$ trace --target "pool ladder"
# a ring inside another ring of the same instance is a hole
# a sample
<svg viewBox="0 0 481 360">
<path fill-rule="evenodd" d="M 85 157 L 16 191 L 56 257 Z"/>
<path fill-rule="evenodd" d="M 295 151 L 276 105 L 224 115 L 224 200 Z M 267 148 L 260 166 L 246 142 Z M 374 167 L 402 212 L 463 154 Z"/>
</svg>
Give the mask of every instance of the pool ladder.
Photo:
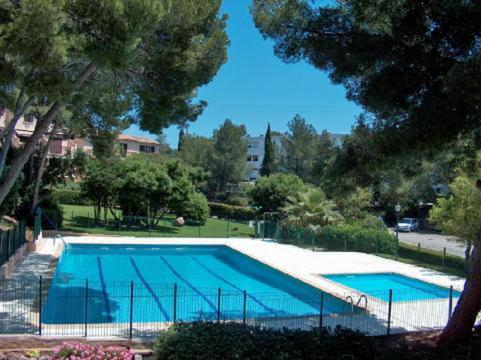
<svg viewBox="0 0 481 360">
<path fill-rule="evenodd" d="M 354 301 L 353 297 L 349 295 L 345 298 L 346 304 L 343 306 L 351 304 L 351 314 L 355 313 L 354 312 L 354 308 L 357 307 L 359 307 L 359 305 L 363 299 L 365 300 L 364 305 L 365 305 L 363 310 L 367 312 L 368 300 L 366 295 L 361 295 L 356 303 Z"/>
</svg>

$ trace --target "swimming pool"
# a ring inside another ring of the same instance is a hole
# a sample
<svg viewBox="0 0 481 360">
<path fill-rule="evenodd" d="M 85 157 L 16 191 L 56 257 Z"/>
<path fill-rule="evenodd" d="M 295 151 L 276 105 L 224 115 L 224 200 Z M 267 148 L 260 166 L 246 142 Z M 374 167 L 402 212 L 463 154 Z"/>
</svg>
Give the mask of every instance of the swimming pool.
<svg viewBox="0 0 481 360">
<path fill-rule="evenodd" d="M 95 245 L 75 244 L 66 247 L 61 255 L 54 278 L 49 286 L 47 299 L 41 317 L 46 324 L 114 323 L 128 322 L 132 318 L 132 322 L 158 322 L 178 320 L 213 320 L 219 317 L 223 320 L 242 319 L 245 311 L 247 318 L 307 316 L 319 314 L 321 291 L 311 286 L 233 250 L 226 246 L 209 246 Z M 346 302 L 324 293 L 323 314 L 344 311 Z"/>
<path fill-rule="evenodd" d="M 395 273 L 377 273 L 375 274 L 351 274 L 329 275 L 322 275 L 322 277 L 341 284 L 347 287 L 380 299 L 384 301 L 389 301 L 389 290 L 393 289 L 393 301 L 404 301 L 449 298 L 450 294 L 450 289 Z M 453 297 L 459 297 L 460 293 L 457 291 L 453 291 Z"/>
</svg>

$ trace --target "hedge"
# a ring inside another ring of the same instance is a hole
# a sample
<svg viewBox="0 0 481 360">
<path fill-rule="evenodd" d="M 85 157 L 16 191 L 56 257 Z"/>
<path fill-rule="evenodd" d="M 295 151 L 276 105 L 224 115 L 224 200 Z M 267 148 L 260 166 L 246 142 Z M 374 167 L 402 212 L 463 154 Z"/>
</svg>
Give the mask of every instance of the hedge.
<svg viewBox="0 0 481 360">
<path fill-rule="evenodd" d="M 320 233 L 316 234 L 307 230 L 291 228 L 281 227 L 280 238 L 282 242 L 296 244 L 307 244 L 311 245 L 314 241 L 315 246 L 324 248 L 333 251 L 357 251 L 369 253 L 378 253 L 395 254 L 397 243 L 395 237 L 390 234 L 386 229 L 375 229 L 359 224 L 344 224 L 335 226 L 331 225 L 321 228 Z"/>
<path fill-rule="evenodd" d="M 69 205 L 93 205 L 89 199 L 82 195 L 80 190 L 60 189 L 54 189 L 52 192 L 52 197 L 58 202 L 62 204 Z"/>
<path fill-rule="evenodd" d="M 154 348 L 154 360 L 200 359 L 221 359 L 225 360 L 236 359 L 353 359 L 374 359 L 374 344 L 372 339 L 358 332 L 346 329 L 337 328 L 332 332 L 326 329 L 315 329 L 310 331 L 282 329 L 284 330 L 266 329 L 234 323 L 180 323 L 160 333 Z"/>
<path fill-rule="evenodd" d="M 209 202 L 210 214 L 219 218 L 220 219 L 226 219 L 240 221 L 245 221 L 254 220 L 256 217 L 256 212 L 252 208 L 239 206 L 228 205 L 226 204 Z"/>
</svg>

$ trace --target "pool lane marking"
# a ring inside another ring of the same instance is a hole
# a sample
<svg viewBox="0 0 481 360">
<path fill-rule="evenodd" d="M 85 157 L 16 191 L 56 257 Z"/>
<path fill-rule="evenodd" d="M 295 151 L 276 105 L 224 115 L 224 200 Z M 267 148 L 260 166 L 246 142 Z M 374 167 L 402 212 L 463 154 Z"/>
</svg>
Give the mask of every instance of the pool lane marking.
<svg viewBox="0 0 481 360">
<path fill-rule="evenodd" d="M 102 266 L 101 262 L 100 257 L 97 257 L 97 264 L 102 290 L 103 296 L 104 294 L 104 299 L 107 316 L 107 321 L 112 321 L 112 317 L 111 313 L 110 302 L 107 291 L 104 277 L 103 275 Z"/>
<path fill-rule="evenodd" d="M 208 298 L 197 289 L 188 281 L 177 272 L 167 261 L 162 255 L 160 258 L 176 277 L 186 284 L 206 301 L 213 309 L 213 310 L 217 311 L 217 306 L 212 303 Z"/>
<path fill-rule="evenodd" d="M 206 266 L 199 260 L 193 256 L 192 255 L 192 259 L 200 266 L 213 276 L 218 279 L 234 288 L 242 293 L 244 290 L 241 289 L 229 281 L 220 276 L 214 272 Z M 271 313 L 271 314 L 276 315 L 276 314 L 275 310 L 265 305 L 259 300 L 255 297 L 246 292 L 246 295 L 255 302 L 257 303 L 263 308 Z"/>
<path fill-rule="evenodd" d="M 170 317 L 167 313 L 165 309 L 163 307 L 158 297 L 142 275 L 134 260 L 130 255 L 129 259 L 134 270 L 137 274 L 137 275 L 146 288 L 150 293 L 154 299 L 163 315 L 167 321 L 170 321 Z"/>
</svg>

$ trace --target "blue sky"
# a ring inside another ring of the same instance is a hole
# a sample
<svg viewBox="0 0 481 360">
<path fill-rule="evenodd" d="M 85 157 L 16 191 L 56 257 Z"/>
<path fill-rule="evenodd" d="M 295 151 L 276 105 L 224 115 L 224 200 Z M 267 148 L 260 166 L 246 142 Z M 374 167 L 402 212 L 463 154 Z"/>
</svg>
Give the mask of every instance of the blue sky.
<svg viewBox="0 0 481 360">
<path fill-rule="evenodd" d="M 265 133 L 269 121 L 273 130 L 284 132 L 287 130 L 287 123 L 297 112 L 319 131 L 326 129 L 333 133 L 348 133 L 361 110 L 356 104 L 346 101 L 344 87 L 332 85 L 326 74 L 303 62 L 294 64 L 285 64 L 274 55 L 272 42 L 264 39 L 255 27 L 249 12 L 250 0 L 223 0 L 223 12 L 229 16 L 227 29 L 231 45 L 228 51 L 228 61 L 209 84 L 199 89 L 198 98 L 208 101 L 208 105 L 204 112 L 189 128 L 188 132 L 211 137 L 213 130 L 227 118 L 238 124 L 244 124 L 252 137 Z M 172 146 L 176 147 L 178 136 L 177 126 L 165 130 L 168 143 Z M 125 132 L 132 135 L 156 136 L 140 131 L 135 125 Z"/>
</svg>

